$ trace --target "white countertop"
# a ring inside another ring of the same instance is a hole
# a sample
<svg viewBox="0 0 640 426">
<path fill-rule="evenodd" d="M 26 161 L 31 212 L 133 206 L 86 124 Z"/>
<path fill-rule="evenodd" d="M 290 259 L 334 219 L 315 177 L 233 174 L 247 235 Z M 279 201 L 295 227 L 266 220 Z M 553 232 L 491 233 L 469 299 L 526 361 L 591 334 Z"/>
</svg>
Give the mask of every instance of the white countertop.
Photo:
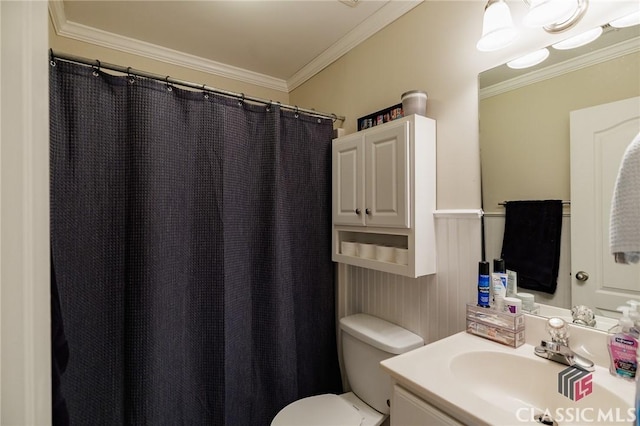
<svg viewBox="0 0 640 426">
<path fill-rule="evenodd" d="M 516 349 L 464 332 L 457 334 L 395 357 L 382 361 L 381 366 L 392 378 L 395 382 L 456 419 L 466 424 L 508 425 L 527 424 L 525 417 L 527 409 L 533 410 L 524 399 L 520 400 L 518 393 L 526 394 L 527 388 L 532 388 L 533 380 L 538 388 L 548 390 L 550 396 L 566 400 L 566 407 L 584 411 L 584 415 L 592 416 L 597 414 L 593 407 L 598 405 L 598 391 L 601 395 L 613 393 L 624 402 L 623 413 L 624 419 L 629 418 L 628 408 L 634 406 L 635 387 L 633 383 L 613 376 L 608 372 L 608 366 L 598 365 L 593 373 L 594 391 L 579 401 L 575 402 L 557 393 L 558 373 L 567 368 L 565 365 L 535 356 L 532 344 L 525 344 Z M 464 353 L 464 359 L 475 359 L 469 352 L 478 352 L 478 359 L 484 360 L 482 364 L 471 367 L 481 370 L 478 374 L 486 374 L 487 386 L 468 383 L 460 373 L 453 370 L 455 357 Z M 487 364 L 486 359 L 516 359 L 509 356 L 503 357 L 500 353 L 529 358 L 523 363 L 544 369 L 544 373 L 526 378 L 527 372 L 512 367 L 500 371 L 500 366 Z M 515 379 L 513 392 L 509 396 L 509 404 L 498 401 L 500 392 L 495 393 L 495 375 L 508 375 Z M 518 412 L 515 408 L 520 401 L 524 411 Z M 523 375 L 522 388 L 517 379 Z M 547 363 L 548 365 L 531 364 L 531 362 Z M 559 421 L 560 425 L 571 423 Z M 574 411 L 574 415 L 583 415 Z M 600 425 L 604 422 L 594 422 Z M 617 422 L 615 424 L 629 424 Z"/>
</svg>

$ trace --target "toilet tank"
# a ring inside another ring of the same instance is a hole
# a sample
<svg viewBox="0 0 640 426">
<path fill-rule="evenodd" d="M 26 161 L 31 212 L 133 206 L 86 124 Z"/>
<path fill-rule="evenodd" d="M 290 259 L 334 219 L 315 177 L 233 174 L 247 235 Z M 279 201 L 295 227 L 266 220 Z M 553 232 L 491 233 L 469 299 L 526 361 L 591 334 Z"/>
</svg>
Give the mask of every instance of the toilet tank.
<svg viewBox="0 0 640 426">
<path fill-rule="evenodd" d="M 382 319 L 366 314 L 361 313 L 345 317 L 340 319 L 340 327 L 342 331 L 342 350 L 345 370 L 352 392 L 370 406 L 380 412 L 386 414 L 390 413 L 388 402 L 391 397 L 391 387 L 390 378 L 381 368 L 379 364 L 383 360 L 425 345 L 423 339 L 419 336 L 403 328 Z"/>
</svg>

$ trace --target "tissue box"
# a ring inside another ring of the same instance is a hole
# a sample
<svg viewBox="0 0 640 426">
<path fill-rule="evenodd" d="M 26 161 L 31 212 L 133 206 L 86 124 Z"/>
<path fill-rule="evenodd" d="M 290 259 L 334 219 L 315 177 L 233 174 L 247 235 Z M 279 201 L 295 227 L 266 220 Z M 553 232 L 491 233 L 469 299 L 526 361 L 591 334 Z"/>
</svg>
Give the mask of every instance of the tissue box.
<svg viewBox="0 0 640 426">
<path fill-rule="evenodd" d="M 525 343 L 524 314 L 514 314 L 507 312 L 502 312 L 489 308 L 481 308 L 467 303 L 466 316 L 467 333 L 476 335 L 510 346 L 515 348 L 520 346 Z"/>
</svg>

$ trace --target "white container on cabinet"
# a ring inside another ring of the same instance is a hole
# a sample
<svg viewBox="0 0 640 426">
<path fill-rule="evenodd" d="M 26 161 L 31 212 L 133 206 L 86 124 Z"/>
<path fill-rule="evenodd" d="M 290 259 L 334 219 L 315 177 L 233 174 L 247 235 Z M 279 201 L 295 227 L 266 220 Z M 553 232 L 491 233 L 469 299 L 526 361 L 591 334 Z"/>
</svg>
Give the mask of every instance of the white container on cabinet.
<svg viewBox="0 0 640 426">
<path fill-rule="evenodd" d="M 333 250 L 332 257 L 333 261 L 414 277 L 435 273 L 435 242 L 433 214 L 435 210 L 436 170 L 436 122 L 430 118 L 412 115 L 382 125 L 333 140 L 332 151 L 332 188 Z M 408 258 L 406 264 L 387 262 L 355 256 L 345 256 L 340 251 L 341 241 L 348 241 L 407 249 Z"/>
</svg>

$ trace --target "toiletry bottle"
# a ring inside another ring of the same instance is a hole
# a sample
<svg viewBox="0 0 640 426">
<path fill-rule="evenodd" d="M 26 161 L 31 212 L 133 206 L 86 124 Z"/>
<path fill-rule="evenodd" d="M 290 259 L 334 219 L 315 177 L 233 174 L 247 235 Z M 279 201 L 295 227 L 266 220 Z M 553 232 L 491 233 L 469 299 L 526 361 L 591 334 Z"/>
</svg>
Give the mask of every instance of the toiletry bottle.
<svg viewBox="0 0 640 426">
<path fill-rule="evenodd" d="M 634 380 L 636 375 L 637 361 L 638 340 L 630 333 L 633 323 L 629 316 L 630 306 L 622 306 L 616 309 L 624 314 L 619 320 L 619 330 L 609 337 L 608 347 L 611 359 L 610 372 L 614 375 L 629 380 Z"/>
<path fill-rule="evenodd" d="M 631 332 L 636 339 L 640 339 L 640 302 L 636 300 L 630 300 L 626 303 L 632 307 L 629 313 L 629 317 L 633 322 L 633 329 L 632 327 Z"/>
<path fill-rule="evenodd" d="M 518 293 L 517 284 L 517 272 L 515 271 L 509 270 L 507 267 L 506 271 L 507 277 L 507 283 L 506 296 L 509 297 L 516 297 L 517 291 Z"/>
<path fill-rule="evenodd" d="M 636 384 L 635 407 L 635 423 L 634 421 L 635 426 L 640 426 L 640 375 L 636 374 Z M 636 362 L 639 363 L 640 361 L 640 347 L 639 347 L 636 354 Z"/>
<path fill-rule="evenodd" d="M 494 308 L 499 311 L 504 311 L 504 297 L 506 296 L 507 280 L 507 276 L 505 268 L 505 263 L 503 259 L 494 259 L 493 264 L 492 285 Z"/>
<path fill-rule="evenodd" d="M 478 288 L 478 298 L 477 305 L 480 307 L 490 307 L 490 267 L 489 262 L 483 261 L 479 261 Z"/>
</svg>

